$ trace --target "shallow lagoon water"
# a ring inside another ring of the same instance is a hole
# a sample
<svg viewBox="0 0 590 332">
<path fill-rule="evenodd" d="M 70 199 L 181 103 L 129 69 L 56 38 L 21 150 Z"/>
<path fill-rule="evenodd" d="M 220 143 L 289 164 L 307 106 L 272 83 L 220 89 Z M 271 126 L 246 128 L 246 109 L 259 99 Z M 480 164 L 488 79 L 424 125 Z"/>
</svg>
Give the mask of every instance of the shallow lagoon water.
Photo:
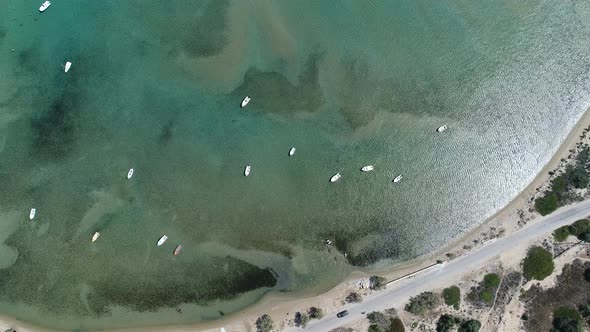
<svg viewBox="0 0 590 332">
<path fill-rule="evenodd" d="M 10 1 L 0 4 L 0 240 L 0 311 L 44 326 L 71 328 L 119 327 L 203 321 L 240 309 L 269 291 L 318 291 L 332 286 L 353 269 L 387 265 L 434 250 L 485 219 L 507 203 L 536 175 L 588 105 L 590 2 L 491 1 L 483 4 L 460 1 L 293 2 L 289 1 L 158 1 L 55 2 L 41 15 L 35 1 Z M 244 110 L 238 106 L 246 93 L 253 98 Z M 154 246 L 163 233 L 170 237 L 163 247 Z M 375 172 L 361 173 L 360 166 L 375 164 Z M 27 219 L 30 207 L 38 208 L 34 222 Z M 73 67 L 66 75 L 60 65 L 70 60 Z M 180 256 L 171 255 L 177 243 L 185 248 Z M 332 238 L 336 247 L 328 251 L 322 242 Z M 343 176 L 337 184 L 328 181 L 337 171 Z M 435 128 L 448 123 L 448 131 L 437 135 Z M 252 165 L 252 175 L 243 177 L 244 165 Z M 89 240 L 96 230 L 102 234 L 94 245 Z M 399 184 L 390 183 L 397 174 L 405 175 Z M 133 179 L 126 180 L 127 169 L 135 168 Z M 295 156 L 287 157 L 290 147 L 298 147 Z"/>
</svg>

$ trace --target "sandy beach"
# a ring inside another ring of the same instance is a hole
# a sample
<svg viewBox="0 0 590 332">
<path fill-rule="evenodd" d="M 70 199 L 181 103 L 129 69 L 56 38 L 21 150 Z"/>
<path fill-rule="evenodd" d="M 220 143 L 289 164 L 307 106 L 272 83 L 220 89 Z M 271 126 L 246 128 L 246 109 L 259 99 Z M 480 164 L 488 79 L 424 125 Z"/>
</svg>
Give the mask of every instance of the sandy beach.
<svg viewBox="0 0 590 332">
<path fill-rule="evenodd" d="M 342 283 L 322 294 L 269 294 L 255 305 L 216 321 L 183 326 L 149 327 L 112 330 L 121 332 L 158 331 L 219 331 L 222 326 L 227 332 L 242 331 L 255 331 L 255 319 L 265 313 L 272 317 L 279 328 L 289 326 L 295 312 L 302 311 L 311 306 L 318 306 L 328 313 L 332 312 L 342 305 L 346 294 L 353 290 L 362 293 L 371 292 L 362 285 L 367 282 L 369 276 L 375 274 L 383 276 L 389 279 L 393 279 L 432 264 L 438 259 L 447 259 L 465 254 L 482 243 L 487 239 L 508 234 L 518 229 L 528 221 L 532 223 L 537 215 L 532 209 L 532 200 L 550 180 L 550 172 L 566 165 L 570 151 L 580 140 L 580 136 L 590 123 L 590 113 L 588 109 L 581 117 L 553 156 L 531 183 L 506 206 L 478 226 L 464 234 L 453 242 L 435 252 L 391 267 L 384 270 L 378 270 L 367 273 L 358 271 L 351 273 Z M 10 317 L 0 317 L 0 331 L 12 328 L 19 332 L 34 332 L 57 331 L 34 326 Z"/>
</svg>

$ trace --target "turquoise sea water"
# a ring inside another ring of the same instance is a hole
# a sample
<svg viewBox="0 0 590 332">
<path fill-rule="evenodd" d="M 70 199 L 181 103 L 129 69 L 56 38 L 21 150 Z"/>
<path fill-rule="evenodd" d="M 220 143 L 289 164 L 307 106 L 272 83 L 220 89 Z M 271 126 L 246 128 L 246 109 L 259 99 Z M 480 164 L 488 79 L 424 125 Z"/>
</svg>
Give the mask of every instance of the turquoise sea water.
<svg viewBox="0 0 590 332">
<path fill-rule="evenodd" d="M 4 0 L 0 5 L 0 307 L 2 313 L 45 326 L 65 328 L 104 328 L 192 322 L 214 319 L 250 304 L 268 291 L 319 291 L 333 285 L 354 269 L 386 265 L 423 254 L 441 246 L 504 206 L 536 175 L 589 104 L 590 72 L 590 2 L 586 1 L 364 1 L 57 1 L 43 15 L 36 12 L 41 1 Z M 247 93 L 253 100 L 244 110 L 238 105 Z M 163 233 L 170 238 L 163 247 L 154 244 Z M 359 168 L 370 163 L 376 171 L 361 174 Z M 71 60 L 73 67 L 66 75 L 60 65 Z M 438 135 L 433 130 L 446 123 L 450 130 Z M 30 207 L 38 208 L 34 221 L 27 220 Z M 329 252 L 322 243 L 331 238 L 336 246 Z M 175 258 L 171 252 L 181 243 L 185 250 Z M 343 176 L 337 184 L 328 181 L 337 171 Z M 390 180 L 400 173 L 405 178 L 395 186 Z M 95 230 L 102 234 L 95 244 L 89 242 Z M 124 177 L 132 166 L 136 171 L 130 182 Z M 243 168 L 252 164 L 252 174 L 245 178 Z M 292 146 L 298 148 L 294 157 L 286 155 Z"/>
</svg>

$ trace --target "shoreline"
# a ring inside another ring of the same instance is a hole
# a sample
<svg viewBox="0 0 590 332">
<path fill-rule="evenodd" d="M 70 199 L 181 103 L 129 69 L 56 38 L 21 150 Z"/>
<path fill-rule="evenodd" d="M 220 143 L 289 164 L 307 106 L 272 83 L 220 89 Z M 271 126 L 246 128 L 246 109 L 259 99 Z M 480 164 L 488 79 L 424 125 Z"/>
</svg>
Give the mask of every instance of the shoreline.
<svg viewBox="0 0 590 332">
<path fill-rule="evenodd" d="M 520 228 L 520 224 L 522 217 L 518 212 L 523 211 L 530 214 L 532 222 L 539 215 L 535 212 L 529 213 L 532 204 L 530 200 L 550 179 L 549 171 L 555 170 L 563 164 L 563 159 L 567 159 L 571 149 L 579 142 L 583 131 L 590 125 L 590 108 L 587 108 L 577 121 L 563 141 L 549 160 L 541 169 L 529 184 L 504 206 L 480 223 L 459 236 L 437 251 L 426 254 L 407 261 L 397 263 L 389 267 L 365 272 L 357 270 L 352 272 L 338 284 L 327 291 L 319 294 L 306 294 L 305 291 L 295 294 L 270 293 L 265 295 L 257 302 L 237 312 L 230 314 L 223 318 L 209 322 L 203 322 L 186 325 L 171 325 L 136 327 L 109 330 L 116 332 L 160 331 L 164 328 L 168 331 L 219 331 L 222 326 L 227 332 L 240 331 L 250 331 L 254 329 L 254 320 L 265 313 L 271 315 L 279 330 L 289 325 L 287 320 L 297 311 L 301 311 L 311 306 L 318 306 L 326 312 L 331 312 L 331 308 L 338 307 L 347 293 L 352 290 L 358 291 L 359 281 L 365 279 L 374 274 L 383 276 L 390 280 L 429 265 L 437 259 L 449 259 L 444 255 L 451 252 L 456 256 L 460 256 L 482 244 L 489 233 L 495 234 L 492 238 L 509 234 Z M 62 330 L 46 328 L 27 323 L 16 318 L 0 315 L 0 332 L 13 327 L 18 332 L 57 332 Z"/>
</svg>

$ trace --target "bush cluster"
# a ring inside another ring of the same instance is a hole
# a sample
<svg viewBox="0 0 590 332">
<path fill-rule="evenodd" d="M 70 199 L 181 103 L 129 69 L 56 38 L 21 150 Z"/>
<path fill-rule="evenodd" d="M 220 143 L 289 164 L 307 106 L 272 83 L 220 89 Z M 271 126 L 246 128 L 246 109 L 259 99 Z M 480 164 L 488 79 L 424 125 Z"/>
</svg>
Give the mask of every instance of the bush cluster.
<svg viewBox="0 0 590 332">
<path fill-rule="evenodd" d="M 444 289 L 442 294 L 445 304 L 452 307 L 457 310 L 459 309 L 461 296 L 460 293 L 460 288 L 456 286 L 452 286 Z"/>
<path fill-rule="evenodd" d="M 431 292 L 424 292 L 412 298 L 411 297 L 409 303 L 405 306 L 405 310 L 415 315 L 421 315 L 425 314 L 429 310 L 431 310 L 437 307 L 439 303 L 439 295 Z"/>
<path fill-rule="evenodd" d="M 542 280 L 553 273 L 554 269 L 553 255 L 545 249 L 539 246 L 534 246 L 529 249 L 527 255 L 523 261 L 523 271 L 524 277 L 530 280 L 536 279 L 537 280 Z"/>
</svg>

